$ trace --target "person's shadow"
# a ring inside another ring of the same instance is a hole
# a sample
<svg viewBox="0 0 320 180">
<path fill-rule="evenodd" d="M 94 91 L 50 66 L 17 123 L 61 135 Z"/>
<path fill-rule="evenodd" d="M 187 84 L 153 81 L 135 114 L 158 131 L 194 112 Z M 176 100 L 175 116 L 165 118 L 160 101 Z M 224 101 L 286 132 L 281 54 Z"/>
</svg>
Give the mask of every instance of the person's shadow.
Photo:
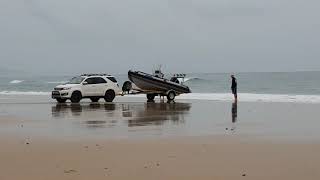
<svg viewBox="0 0 320 180">
<path fill-rule="evenodd" d="M 236 101 L 232 103 L 231 114 L 232 112 L 232 126 L 231 131 L 235 131 L 236 127 L 237 117 L 237 101 Z"/>
</svg>

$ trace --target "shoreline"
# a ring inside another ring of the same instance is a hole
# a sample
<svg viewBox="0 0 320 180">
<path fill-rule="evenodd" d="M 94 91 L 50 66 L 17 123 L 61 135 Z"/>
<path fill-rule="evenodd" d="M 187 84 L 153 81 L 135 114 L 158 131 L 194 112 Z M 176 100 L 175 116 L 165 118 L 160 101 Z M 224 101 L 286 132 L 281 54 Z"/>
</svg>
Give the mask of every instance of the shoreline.
<svg viewBox="0 0 320 180">
<path fill-rule="evenodd" d="M 238 93 L 239 102 L 251 102 L 280 103 L 289 103 L 312 104 L 320 104 L 320 95 L 316 94 L 310 94 L 306 95 L 300 94 L 274 94 L 252 93 Z M 233 102 L 233 95 L 230 93 L 191 93 L 189 94 L 183 94 L 176 97 L 177 101 L 207 101 L 228 102 Z M 0 103 L 10 103 L 10 101 L 19 99 L 23 100 L 33 98 L 40 99 L 44 102 L 51 103 L 56 103 L 51 97 L 50 92 L 22 92 L 14 91 L 12 92 L 0 93 L 0 99 L 5 101 Z M 119 102 L 123 102 L 123 99 L 138 99 L 138 101 L 145 100 L 146 98 L 144 94 L 134 95 L 117 96 L 114 101 L 115 103 Z M 81 102 L 89 102 L 89 100 L 85 99 Z"/>
</svg>

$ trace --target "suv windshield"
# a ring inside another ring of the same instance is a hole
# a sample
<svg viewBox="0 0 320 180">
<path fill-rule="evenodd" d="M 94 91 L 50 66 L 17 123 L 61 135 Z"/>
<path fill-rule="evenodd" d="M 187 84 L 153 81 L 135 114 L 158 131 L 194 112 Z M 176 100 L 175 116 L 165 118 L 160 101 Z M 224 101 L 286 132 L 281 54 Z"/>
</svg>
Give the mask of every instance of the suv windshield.
<svg viewBox="0 0 320 180">
<path fill-rule="evenodd" d="M 83 77 L 79 76 L 78 77 L 74 77 L 67 83 L 70 84 L 79 84 L 85 79 Z"/>
</svg>

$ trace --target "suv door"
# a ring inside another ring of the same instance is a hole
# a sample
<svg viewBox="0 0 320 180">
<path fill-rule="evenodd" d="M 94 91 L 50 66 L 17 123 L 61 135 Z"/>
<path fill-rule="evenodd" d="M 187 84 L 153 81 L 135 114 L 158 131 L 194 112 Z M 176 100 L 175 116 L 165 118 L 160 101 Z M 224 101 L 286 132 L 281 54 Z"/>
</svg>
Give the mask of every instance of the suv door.
<svg viewBox="0 0 320 180">
<path fill-rule="evenodd" d="M 107 89 L 108 89 L 108 85 L 106 80 L 104 78 L 100 77 L 96 77 L 95 82 L 96 80 L 96 93 L 95 91 L 96 96 L 104 96 Z"/>
<path fill-rule="evenodd" d="M 87 79 L 84 81 L 88 83 L 85 85 L 83 85 L 83 92 L 84 96 L 104 96 L 105 91 L 107 90 L 107 85 L 108 87 L 107 81 L 101 77 L 91 77 Z"/>
<path fill-rule="evenodd" d="M 96 90 L 97 92 L 97 88 L 96 85 L 97 87 L 96 81 L 94 77 L 91 77 L 87 78 L 84 82 L 88 83 L 86 85 L 85 83 L 82 87 L 82 95 L 86 97 L 89 96 L 95 96 Z"/>
</svg>

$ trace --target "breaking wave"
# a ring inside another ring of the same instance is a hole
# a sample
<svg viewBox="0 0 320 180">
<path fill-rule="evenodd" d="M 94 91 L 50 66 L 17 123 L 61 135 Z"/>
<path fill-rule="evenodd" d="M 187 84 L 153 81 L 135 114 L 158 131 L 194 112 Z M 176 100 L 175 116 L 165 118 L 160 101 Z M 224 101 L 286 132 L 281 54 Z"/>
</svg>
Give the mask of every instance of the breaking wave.
<svg viewBox="0 0 320 180">
<path fill-rule="evenodd" d="M 42 96 L 46 95 L 50 95 L 50 92 L 42 92 L 26 91 L 0 91 L 0 95 L 42 95 Z"/>
<path fill-rule="evenodd" d="M 46 83 L 50 84 L 64 84 L 68 82 L 69 81 L 51 81 Z"/>
<path fill-rule="evenodd" d="M 205 80 L 197 77 L 186 77 L 185 79 L 184 77 L 184 82 L 187 82 L 201 80 Z"/>
<path fill-rule="evenodd" d="M 12 80 L 12 81 L 8 83 L 12 84 L 18 84 L 23 82 L 25 80 Z"/>
</svg>

